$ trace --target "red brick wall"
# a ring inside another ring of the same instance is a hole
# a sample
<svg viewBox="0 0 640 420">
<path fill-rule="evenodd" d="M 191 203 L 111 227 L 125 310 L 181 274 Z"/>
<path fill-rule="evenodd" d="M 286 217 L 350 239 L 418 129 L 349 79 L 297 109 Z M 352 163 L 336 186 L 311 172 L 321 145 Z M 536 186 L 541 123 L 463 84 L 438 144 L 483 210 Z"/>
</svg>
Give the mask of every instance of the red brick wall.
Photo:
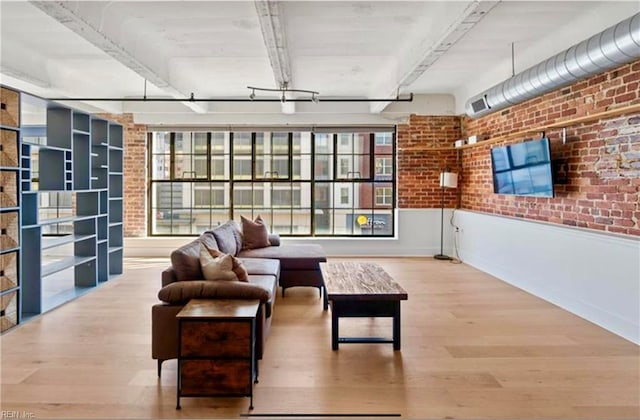
<svg viewBox="0 0 640 420">
<path fill-rule="evenodd" d="M 456 140 L 461 138 L 461 131 L 460 118 L 456 116 L 423 116 L 411 115 L 408 124 L 399 125 L 397 134 L 398 160 L 397 176 L 398 180 L 398 208 L 440 208 L 442 196 L 439 184 L 439 173 L 446 168 L 457 172 L 459 167 L 458 152 L 451 147 Z M 445 208 L 457 207 L 459 189 L 445 189 Z"/>
<path fill-rule="evenodd" d="M 124 131 L 124 155 L 123 159 L 124 173 L 124 237 L 142 237 L 147 235 L 147 209 L 146 186 L 147 164 L 146 140 L 147 130 L 146 125 L 134 123 L 132 114 L 101 114 L 101 117 L 111 120 L 123 125 Z"/>
<path fill-rule="evenodd" d="M 563 185 L 555 184 L 555 198 L 537 198 L 494 194 L 491 175 L 490 144 L 462 150 L 461 208 L 613 232 L 640 236 L 640 112 L 627 115 L 567 126 L 566 144 L 562 143 L 560 129 L 550 130 L 545 133 L 550 138 L 552 160 L 564 162 L 563 169 L 568 182 Z M 475 134 L 489 139 L 531 128 L 542 127 L 546 124 L 640 103 L 640 60 L 636 62 L 590 78 L 507 109 L 475 120 L 463 117 L 461 134 L 465 137 Z M 525 138 L 495 143 L 495 147 L 521 141 Z"/>
</svg>

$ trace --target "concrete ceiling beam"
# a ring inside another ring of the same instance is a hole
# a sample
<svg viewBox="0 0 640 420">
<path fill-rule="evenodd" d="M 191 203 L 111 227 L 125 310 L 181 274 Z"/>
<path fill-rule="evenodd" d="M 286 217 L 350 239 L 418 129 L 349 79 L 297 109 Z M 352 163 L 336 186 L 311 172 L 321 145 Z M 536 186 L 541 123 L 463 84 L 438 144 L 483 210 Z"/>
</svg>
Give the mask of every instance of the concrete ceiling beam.
<svg viewBox="0 0 640 420">
<path fill-rule="evenodd" d="M 284 18 L 281 4 L 279 1 L 255 0 L 254 2 L 261 29 L 262 35 L 274 76 L 274 79 L 278 88 L 292 87 L 292 75 L 289 54 L 286 39 L 286 33 L 284 27 Z M 295 113 L 295 103 L 291 102 L 286 102 L 282 104 L 282 112 L 289 114 Z"/>
<path fill-rule="evenodd" d="M 174 98 L 183 98 L 191 96 L 171 84 L 166 57 L 157 57 L 153 63 L 142 59 L 136 54 L 136 48 L 129 45 L 111 29 L 109 25 L 102 25 L 100 21 L 102 16 L 98 19 L 94 16 L 82 14 L 82 7 L 93 7 L 92 2 L 88 2 L 84 5 L 78 1 L 57 2 L 51 1 L 39 1 L 31 0 L 32 4 L 54 19 L 68 28 L 113 58 Z M 209 111 L 206 105 L 188 102 L 182 102 L 196 113 L 205 113 Z M 121 38 L 120 42 L 115 40 Z"/>
<path fill-rule="evenodd" d="M 408 51 L 397 60 L 401 63 L 409 63 L 401 68 L 398 77 L 387 77 L 388 81 L 378 87 L 370 96 L 375 97 L 394 97 L 404 88 L 408 87 L 416 80 L 472 28 L 492 9 L 501 1 L 474 0 L 464 9 L 444 31 L 435 42 L 420 42 L 421 47 Z M 382 112 L 391 102 L 375 102 L 370 105 L 370 110 L 373 114 Z"/>
</svg>

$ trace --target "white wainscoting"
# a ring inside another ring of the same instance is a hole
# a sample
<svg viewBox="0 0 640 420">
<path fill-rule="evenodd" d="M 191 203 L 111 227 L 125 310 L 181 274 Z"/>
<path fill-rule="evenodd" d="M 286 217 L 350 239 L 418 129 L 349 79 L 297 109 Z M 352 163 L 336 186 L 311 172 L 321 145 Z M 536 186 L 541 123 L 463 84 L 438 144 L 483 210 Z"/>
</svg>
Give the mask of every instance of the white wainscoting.
<svg viewBox="0 0 640 420">
<path fill-rule="evenodd" d="M 467 211 L 456 210 L 453 221 L 461 229 L 457 235 L 460 256 L 464 262 L 567 310 L 635 343 L 640 345 L 640 240 L 629 236 L 608 234 L 593 231 Z"/>
<path fill-rule="evenodd" d="M 359 239 L 355 238 L 302 238 L 298 239 L 288 238 L 283 238 L 283 243 L 316 243 L 322 245 L 328 256 L 431 256 L 440 253 L 440 223 L 441 213 L 440 209 L 403 209 L 397 211 L 397 219 L 396 238 Z M 153 237 L 149 238 L 124 238 L 125 257 L 168 257 L 171 251 L 193 239 L 192 237 Z M 451 225 L 449 225 L 452 209 L 444 209 L 444 254 L 452 255 L 453 250 Z"/>
</svg>

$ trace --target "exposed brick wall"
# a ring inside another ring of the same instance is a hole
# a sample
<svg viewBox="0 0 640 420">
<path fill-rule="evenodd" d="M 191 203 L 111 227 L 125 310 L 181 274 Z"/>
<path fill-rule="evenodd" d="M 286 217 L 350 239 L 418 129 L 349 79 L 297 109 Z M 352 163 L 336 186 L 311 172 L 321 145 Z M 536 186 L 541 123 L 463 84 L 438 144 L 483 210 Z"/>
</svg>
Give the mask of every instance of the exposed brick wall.
<svg viewBox="0 0 640 420">
<path fill-rule="evenodd" d="M 562 163 L 561 173 L 566 179 L 566 184 L 555 184 L 555 198 L 527 197 L 494 194 L 491 174 L 490 145 L 484 145 L 462 150 L 461 208 L 632 235 L 640 236 L 640 113 L 635 113 L 567 127 L 566 145 L 562 143 L 560 129 L 547 131 L 546 135 L 550 138 L 552 160 Z M 507 109 L 475 120 L 466 117 L 462 119 L 462 137 L 477 134 L 489 139 L 531 128 L 542 127 L 546 124 L 640 103 L 640 60 L 636 62 L 590 78 Z M 525 139 L 517 139 L 493 144 L 497 146 L 518 142 Z"/>
<path fill-rule="evenodd" d="M 116 122 L 123 125 L 124 131 L 124 153 L 123 157 L 124 181 L 124 237 L 142 237 L 147 235 L 147 198 L 146 193 L 147 159 L 146 144 L 147 126 L 134 123 L 132 114 L 101 114 L 102 117 Z"/>
<path fill-rule="evenodd" d="M 458 152 L 451 147 L 456 140 L 461 138 L 461 131 L 460 118 L 456 116 L 425 116 L 411 115 L 408 124 L 398 125 L 397 140 L 398 152 L 397 156 L 398 164 L 397 172 L 398 184 L 398 208 L 439 208 L 441 204 L 442 194 L 439 184 L 439 175 L 441 171 L 447 168 L 457 172 L 459 163 L 457 158 Z M 457 207 L 459 189 L 445 189 L 445 208 Z"/>
</svg>

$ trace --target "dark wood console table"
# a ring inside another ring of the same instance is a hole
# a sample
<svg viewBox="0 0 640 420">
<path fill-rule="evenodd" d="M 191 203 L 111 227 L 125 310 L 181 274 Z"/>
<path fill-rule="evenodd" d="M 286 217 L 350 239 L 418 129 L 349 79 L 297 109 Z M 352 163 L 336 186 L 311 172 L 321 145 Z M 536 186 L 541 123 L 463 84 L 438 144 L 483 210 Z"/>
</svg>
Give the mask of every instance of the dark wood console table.
<svg viewBox="0 0 640 420">
<path fill-rule="evenodd" d="M 180 397 L 226 396 L 250 396 L 250 405 L 249 409 L 253 409 L 253 383 L 257 382 L 258 368 L 255 352 L 256 330 L 256 317 L 259 305 L 259 300 L 216 300 L 192 299 L 177 315 L 179 322 L 179 350 L 177 378 L 177 402 L 176 409 L 180 409 Z"/>
<path fill-rule="evenodd" d="M 393 343 L 394 350 L 400 350 L 401 344 L 400 321 L 400 301 L 408 299 L 407 292 L 390 277 L 379 265 L 372 263 L 342 262 L 338 263 L 321 263 L 320 266 L 326 288 L 325 299 L 325 310 L 330 302 L 332 315 L 332 349 L 337 351 L 339 343 Z M 340 317 L 393 317 L 393 340 L 374 337 L 339 337 L 339 321 Z"/>
</svg>

